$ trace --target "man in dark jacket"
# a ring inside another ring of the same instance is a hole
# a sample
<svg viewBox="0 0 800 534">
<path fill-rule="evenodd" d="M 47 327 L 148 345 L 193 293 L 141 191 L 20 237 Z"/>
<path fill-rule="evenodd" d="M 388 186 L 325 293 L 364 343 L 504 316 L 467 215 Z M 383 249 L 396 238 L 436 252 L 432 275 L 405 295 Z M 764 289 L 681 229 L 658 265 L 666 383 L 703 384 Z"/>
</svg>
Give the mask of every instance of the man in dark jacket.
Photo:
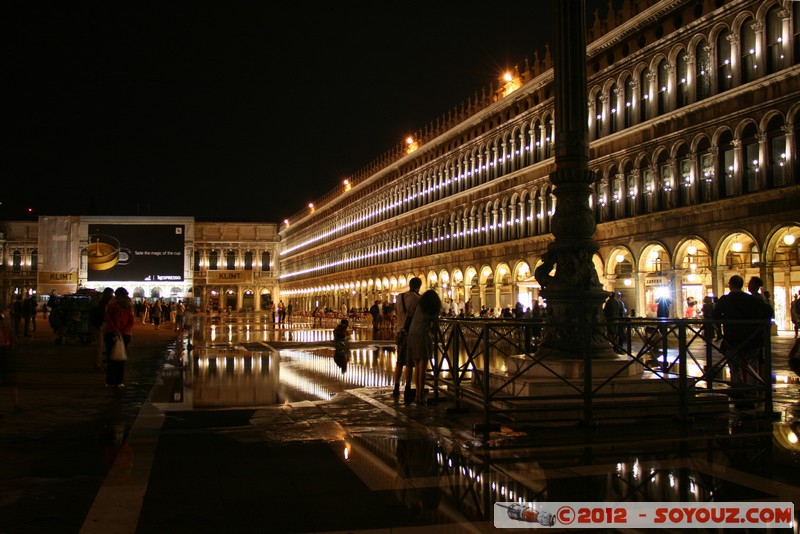
<svg viewBox="0 0 800 534">
<path fill-rule="evenodd" d="M 769 332 L 767 327 L 771 313 L 769 308 L 762 298 L 743 292 L 744 280 L 740 275 L 732 275 L 728 281 L 729 293 L 720 297 L 714 308 L 714 319 L 722 321 L 722 349 L 727 359 L 730 370 L 732 387 L 758 384 L 757 378 L 765 332 Z M 737 402 L 737 407 L 746 408 L 750 407 Z"/>
</svg>

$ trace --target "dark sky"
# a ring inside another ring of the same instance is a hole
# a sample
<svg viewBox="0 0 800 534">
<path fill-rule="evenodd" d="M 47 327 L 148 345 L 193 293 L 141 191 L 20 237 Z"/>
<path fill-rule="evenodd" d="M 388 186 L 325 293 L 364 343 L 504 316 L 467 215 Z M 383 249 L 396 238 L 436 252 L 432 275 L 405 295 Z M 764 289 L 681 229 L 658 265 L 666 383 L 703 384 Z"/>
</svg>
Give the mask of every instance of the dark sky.
<svg viewBox="0 0 800 534">
<path fill-rule="evenodd" d="M 378 3 L 283 3 L 259 1 L 125 2 L 40 2 L 33 0 L 3 3 L 0 14 L 4 20 L 3 77 L 7 93 L 2 122 L 6 131 L 0 193 L 0 217 L 17 219 L 32 207 L 34 215 L 149 215 L 277 222 L 295 213 L 402 140 L 486 86 L 506 67 L 521 64 L 551 40 L 551 3 L 539 0 L 494 5 L 483 2 Z"/>
</svg>

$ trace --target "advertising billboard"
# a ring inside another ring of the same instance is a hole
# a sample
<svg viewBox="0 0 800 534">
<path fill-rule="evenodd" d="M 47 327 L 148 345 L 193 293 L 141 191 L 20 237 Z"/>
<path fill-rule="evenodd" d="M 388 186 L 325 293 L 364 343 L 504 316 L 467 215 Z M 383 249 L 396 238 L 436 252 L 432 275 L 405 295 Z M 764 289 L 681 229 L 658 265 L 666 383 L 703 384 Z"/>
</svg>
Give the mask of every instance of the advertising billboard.
<svg viewBox="0 0 800 534">
<path fill-rule="evenodd" d="M 89 224 L 88 229 L 88 282 L 112 281 L 147 282 L 179 282 L 184 280 L 184 248 L 185 226 L 180 224 Z"/>
</svg>

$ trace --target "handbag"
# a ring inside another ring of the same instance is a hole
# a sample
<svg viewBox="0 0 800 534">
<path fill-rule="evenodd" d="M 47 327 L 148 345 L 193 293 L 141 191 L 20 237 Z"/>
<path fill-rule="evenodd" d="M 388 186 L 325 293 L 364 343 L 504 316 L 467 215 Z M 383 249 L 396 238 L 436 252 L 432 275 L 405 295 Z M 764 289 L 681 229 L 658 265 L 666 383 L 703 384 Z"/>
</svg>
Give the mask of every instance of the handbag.
<svg viewBox="0 0 800 534">
<path fill-rule="evenodd" d="M 125 361 L 127 358 L 127 353 L 124 341 L 122 335 L 118 334 L 115 338 L 114 344 L 113 344 L 109 355 L 109 359 L 115 361 Z"/>
<path fill-rule="evenodd" d="M 407 314 L 404 325 L 401 330 L 397 332 L 396 337 L 396 341 L 398 348 L 398 352 L 401 353 L 405 350 L 405 346 L 407 342 L 408 333 L 413 315 L 416 308 L 416 304 L 409 315 Z M 404 293 L 400 298 L 403 307 L 403 311 L 407 313 L 407 308 L 405 302 Z"/>
</svg>

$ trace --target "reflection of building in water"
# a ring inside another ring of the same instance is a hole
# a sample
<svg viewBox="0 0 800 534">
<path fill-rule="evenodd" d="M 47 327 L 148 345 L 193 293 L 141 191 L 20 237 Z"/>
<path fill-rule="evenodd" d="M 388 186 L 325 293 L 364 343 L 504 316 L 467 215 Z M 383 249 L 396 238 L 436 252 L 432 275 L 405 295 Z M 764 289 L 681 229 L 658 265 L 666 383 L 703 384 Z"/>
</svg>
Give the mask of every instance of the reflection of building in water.
<svg viewBox="0 0 800 534">
<path fill-rule="evenodd" d="M 252 406 L 309 400 L 331 400 L 336 394 L 349 389 L 363 387 L 386 387 L 391 385 L 395 354 L 393 350 L 367 348 L 351 349 L 347 372 L 343 374 L 334 361 L 334 348 L 322 347 L 299 350 L 282 349 L 274 350 L 264 343 L 247 343 L 245 347 L 238 348 L 232 346 L 203 348 L 196 345 L 193 350 L 193 385 L 186 388 L 185 401 L 196 407 Z"/>
<path fill-rule="evenodd" d="M 193 386 L 185 398 L 195 407 L 252 406 L 258 405 L 273 404 L 278 403 L 278 388 L 281 378 L 277 354 L 271 351 L 257 352 L 239 350 L 231 348 L 219 349 L 194 348 Z"/>
<path fill-rule="evenodd" d="M 779 500 L 781 496 L 766 493 L 758 477 L 773 478 L 772 465 L 766 459 L 772 449 L 771 435 L 749 435 L 748 431 L 718 440 L 697 441 L 690 447 L 677 448 L 668 440 L 655 440 L 642 445 L 638 451 L 623 452 L 631 443 L 583 443 L 579 440 L 544 437 L 539 448 L 515 447 L 512 439 L 505 443 L 499 434 L 494 447 L 467 449 L 455 447 L 446 439 L 436 438 L 421 428 L 418 435 L 398 436 L 393 433 L 361 432 L 353 435 L 346 443 L 346 459 L 371 487 L 394 488 L 399 500 L 403 491 L 412 488 L 438 491 L 438 497 L 426 496 L 426 503 L 435 504 L 438 514 L 448 517 L 452 514 L 474 521 L 490 520 L 495 502 L 541 503 L 552 502 L 709 502 L 747 500 L 758 497 Z M 413 441 L 427 438 L 432 441 L 422 451 L 434 450 L 430 463 L 417 465 L 417 474 L 411 473 L 399 459 L 408 455 L 401 449 Z M 755 475 L 753 480 L 730 476 L 731 471 Z M 543 434 L 554 431 L 542 428 Z"/>
</svg>

